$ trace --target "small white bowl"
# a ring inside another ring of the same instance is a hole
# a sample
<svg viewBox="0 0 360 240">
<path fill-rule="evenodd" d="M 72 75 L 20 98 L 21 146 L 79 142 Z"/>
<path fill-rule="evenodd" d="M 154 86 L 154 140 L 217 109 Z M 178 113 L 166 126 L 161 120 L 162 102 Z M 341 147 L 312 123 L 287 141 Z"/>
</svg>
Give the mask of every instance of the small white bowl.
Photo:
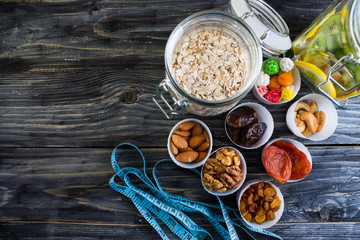
<svg viewBox="0 0 360 240">
<path fill-rule="evenodd" d="M 319 94 L 312 93 L 305 96 L 301 98 L 297 101 L 292 104 L 289 108 L 286 115 L 286 122 L 287 126 L 292 133 L 297 136 L 302 138 L 307 139 L 314 141 L 321 141 L 326 139 L 330 137 L 336 130 L 338 121 L 338 117 L 336 109 L 331 101 L 324 96 Z M 322 130 L 313 134 L 308 137 L 306 137 L 300 132 L 295 123 L 294 118 L 295 117 L 294 113 L 296 105 L 299 101 L 310 102 L 311 100 L 315 101 L 318 106 L 318 110 L 324 112 L 326 116 L 325 124 Z"/>
<path fill-rule="evenodd" d="M 181 167 L 189 169 L 198 167 L 204 164 L 209 156 L 210 156 L 211 150 L 212 152 L 213 141 L 211 132 L 207 125 L 203 122 L 197 119 L 193 118 L 187 118 L 189 119 L 185 119 L 177 123 L 172 129 L 168 137 L 167 143 L 167 147 L 169 155 L 175 164 L 176 164 Z M 173 154 L 170 148 L 171 135 L 172 136 L 174 131 L 178 129 L 178 127 L 181 123 L 188 122 L 190 121 L 193 121 L 198 123 L 207 131 L 210 141 L 207 155 L 206 156 L 204 159 L 198 162 L 192 163 L 184 163 L 177 160 L 176 161 L 176 156 Z"/>
<path fill-rule="evenodd" d="M 301 85 L 301 76 L 299 71 L 297 67 L 293 66 L 295 67 L 291 70 L 292 74 L 294 80 L 292 85 L 294 85 L 294 97 L 290 100 L 288 101 L 282 100 L 276 103 L 271 102 L 264 98 L 266 97 L 262 96 L 258 90 L 258 88 L 255 84 L 252 90 L 256 98 L 261 102 L 266 104 L 271 105 L 283 104 L 293 100 L 298 93 L 300 89 Z M 271 58 L 273 59 L 279 63 L 280 62 L 280 58 Z M 264 62 L 263 65 L 265 62 L 264 60 Z"/>
<path fill-rule="evenodd" d="M 243 184 L 246 178 L 247 172 L 247 168 L 245 160 L 243 156 L 238 149 L 235 148 L 230 146 L 224 146 L 226 147 L 222 147 L 213 152 L 212 152 L 210 156 L 214 154 L 219 150 L 225 148 L 231 149 L 235 150 L 236 154 L 239 156 L 241 164 L 241 169 L 243 174 L 243 178 L 242 179 L 239 183 L 237 188 L 226 190 L 228 191 L 222 192 L 218 192 L 214 190 L 211 191 L 204 185 L 203 180 L 203 173 L 204 165 L 202 166 L 201 173 L 201 182 L 204 189 L 209 193 L 213 195 L 220 196 L 226 196 L 234 193 L 240 189 L 240 188 Z"/>
<path fill-rule="evenodd" d="M 237 199 L 238 209 L 241 216 L 244 222 L 253 227 L 256 228 L 264 229 L 269 228 L 276 224 L 280 219 L 283 213 L 284 209 L 284 199 L 282 194 L 279 188 L 278 188 L 273 184 L 271 182 L 258 180 L 259 179 L 253 179 L 255 180 L 250 180 L 245 183 L 240 190 L 237 195 Z M 275 212 L 275 219 L 271 221 L 268 221 L 262 224 L 260 224 L 253 222 L 248 222 L 243 216 L 240 210 L 240 205 L 241 197 L 248 187 L 254 184 L 258 183 L 259 182 L 266 182 L 271 184 L 274 188 L 281 201 L 280 209 L 279 210 Z"/>
<path fill-rule="evenodd" d="M 226 125 L 227 125 L 226 120 L 225 121 L 225 131 L 227 136 L 231 141 L 232 143 L 241 148 L 248 149 L 255 149 L 260 147 L 266 143 L 270 138 L 272 135 L 274 128 L 274 122 L 271 114 L 266 108 L 261 105 L 257 103 L 249 102 L 245 103 L 240 104 L 231 110 L 227 115 L 225 119 L 231 114 L 231 112 L 240 107 L 248 106 L 249 107 L 253 108 L 257 114 L 259 124 L 261 122 L 262 122 L 266 123 L 267 127 L 267 128 L 264 134 L 260 140 L 251 146 L 249 147 L 244 146 L 237 143 L 233 141 L 229 135 Z"/>
<path fill-rule="evenodd" d="M 299 150 L 305 154 L 310 163 L 310 164 L 312 168 L 312 158 L 310 152 L 309 152 L 307 147 L 301 143 L 295 140 L 287 138 L 275 138 L 277 139 L 273 139 L 266 144 L 262 152 L 261 158 L 262 160 L 263 165 L 264 165 L 263 158 L 263 156 L 265 149 L 275 142 L 278 141 L 290 142 L 291 143 L 296 146 Z M 286 182 L 295 182 L 303 180 L 306 176 L 305 177 L 297 180 L 289 180 Z"/>
</svg>

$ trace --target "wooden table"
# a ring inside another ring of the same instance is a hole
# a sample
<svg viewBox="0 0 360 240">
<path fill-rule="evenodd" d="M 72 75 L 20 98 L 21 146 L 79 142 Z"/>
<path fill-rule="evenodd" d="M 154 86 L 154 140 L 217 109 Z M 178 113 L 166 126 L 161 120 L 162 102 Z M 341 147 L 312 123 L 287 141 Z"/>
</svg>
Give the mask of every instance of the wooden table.
<svg viewBox="0 0 360 240">
<path fill-rule="evenodd" d="M 13 1 L 0 4 L 0 222 L 0 239 L 160 239 L 157 234 L 138 212 L 130 200 L 109 188 L 108 181 L 114 173 L 110 163 L 111 152 L 116 145 L 123 142 L 133 142 L 143 151 L 151 168 L 159 159 L 168 158 L 166 143 L 169 131 L 176 122 L 194 115 L 186 114 L 167 121 L 151 99 L 157 85 L 164 77 L 164 48 L 169 35 L 175 26 L 186 17 L 198 11 L 223 7 L 227 0 L 121 1 L 46 1 Z M 324 142 L 307 141 L 296 137 L 286 128 L 285 113 L 290 104 L 266 107 L 272 112 L 275 122 L 273 137 L 287 137 L 299 140 L 308 147 L 313 159 L 313 170 L 305 180 L 296 183 L 278 184 L 285 198 L 285 210 L 280 222 L 269 230 L 287 239 L 360 239 L 360 146 L 360 99 L 354 99 L 343 109 L 338 109 L 339 121 L 336 133 Z M 308 0 L 267 0 L 289 24 L 292 38 L 299 34 L 332 0 L 324 0 L 315 2 Z M 198 177 L 171 164 L 160 178 L 166 191 L 183 195 L 194 200 L 216 202 L 215 198 L 203 191 Z M 260 162 L 261 149 L 247 151 L 241 150 L 248 164 L 248 179 L 255 178 L 271 180 Z M 223 126 L 225 114 L 214 117 L 197 117 L 209 125 L 214 137 L 214 148 L 232 144 L 226 137 Z M 121 163 L 128 166 L 141 167 L 140 160 L 133 157 Z M 223 198 L 225 204 L 237 209 L 235 195 Z M 207 222 L 197 216 L 192 217 L 219 239 Z M 304 84 L 296 99 L 311 92 Z M 251 92 L 240 102 L 257 101 Z M 248 239 L 244 232 L 239 231 L 240 239 Z M 255 235 L 260 239 L 268 239 L 262 236 Z"/>
</svg>

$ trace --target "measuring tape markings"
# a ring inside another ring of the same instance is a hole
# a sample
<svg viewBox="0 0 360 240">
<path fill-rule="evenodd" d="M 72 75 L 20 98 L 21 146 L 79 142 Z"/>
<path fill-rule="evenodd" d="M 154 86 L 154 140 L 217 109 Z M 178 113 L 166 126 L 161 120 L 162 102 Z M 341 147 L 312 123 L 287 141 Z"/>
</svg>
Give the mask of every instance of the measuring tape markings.
<svg viewBox="0 0 360 240">
<path fill-rule="evenodd" d="M 163 239 L 169 239 L 154 218 L 153 218 L 148 210 L 154 213 L 158 218 L 164 222 L 171 231 L 183 239 L 191 240 L 195 240 L 199 239 L 192 234 L 198 235 L 198 232 L 191 233 L 181 226 L 173 217 L 150 202 L 145 198 L 129 188 L 120 185 L 115 183 L 113 177 L 110 181 L 110 186 L 115 190 L 123 194 L 131 199 L 136 207 L 137 207 L 139 211 L 144 217 L 153 227 L 159 234 Z"/>
<path fill-rule="evenodd" d="M 111 162 L 116 174 L 110 180 L 110 186 L 115 190 L 123 194 L 131 199 L 144 217 L 157 231 L 163 239 L 168 239 L 166 235 L 156 221 L 151 215 L 149 211 L 153 212 L 156 216 L 168 226 L 170 230 L 182 239 L 191 239 L 195 236 L 196 239 L 202 239 L 208 236 L 212 237 L 204 228 L 200 227 L 195 223 L 185 214 L 181 211 L 176 209 L 177 208 L 187 212 L 201 212 L 213 226 L 223 239 L 229 239 L 229 236 L 232 240 L 239 239 L 236 232 L 234 225 L 242 229 L 254 239 L 255 239 L 248 231 L 238 224 L 231 220 L 227 212 L 229 210 L 234 213 L 237 219 L 245 225 L 249 230 L 282 239 L 280 236 L 262 229 L 258 229 L 250 226 L 244 222 L 240 218 L 232 208 L 224 205 L 218 196 L 217 198 L 221 206 L 213 204 L 199 202 L 193 201 L 181 196 L 165 192 L 161 187 L 155 173 L 155 169 L 158 164 L 167 160 L 161 160 L 153 167 L 153 175 L 156 185 L 156 187 L 146 174 L 146 164 L 144 156 L 137 146 L 130 143 L 122 143 L 115 147 L 111 156 Z M 144 172 L 134 168 L 127 168 L 121 169 L 117 163 L 115 153 L 117 148 L 124 145 L 132 146 L 137 149 L 143 159 Z M 128 174 L 134 174 L 139 177 L 157 197 L 157 198 L 146 192 L 135 187 L 130 181 Z M 115 183 L 114 179 L 117 174 L 129 187 L 126 187 Z M 208 208 L 212 208 L 221 209 L 223 216 L 215 213 Z M 219 223 L 218 222 L 225 222 L 229 232 Z M 178 219 L 184 226 L 183 228 L 171 215 Z M 200 174 L 196 169 L 190 169 L 195 173 Z M 135 196 L 127 191 L 127 190 L 135 192 Z M 184 227 L 189 228 L 190 234 Z M 159 199 L 163 200 L 164 202 L 160 201 Z"/>
</svg>

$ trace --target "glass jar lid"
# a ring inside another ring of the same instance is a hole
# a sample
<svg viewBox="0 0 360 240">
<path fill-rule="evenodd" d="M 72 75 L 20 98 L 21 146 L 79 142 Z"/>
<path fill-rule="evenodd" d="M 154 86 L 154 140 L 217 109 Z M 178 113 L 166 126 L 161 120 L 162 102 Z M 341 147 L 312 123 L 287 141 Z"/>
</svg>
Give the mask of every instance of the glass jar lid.
<svg viewBox="0 0 360 240">
<path fill-rule="evenodd" d="M 291 48 L 291 40 L 289 36 L 289 29 L 287 25 L 281 16 L 269 5 L 265 2 L 261 0 L 230 0 L 229 5 L 231 13 L 239 17 L 245 21 L 253 30 L 260 41 L 264 55 L 268 57 L 275 57 L 280 55 L 284 53 Z"/>
<path fill-rule="evenodd" d="M 351 12 L 349 18 L 352 19 L 351 25 L 350 28 L 350 33 L 353 34 L 353 38 L 355 43 L 355 49 L 357 53 L 357 57 L 360 57 L 360 21 L 359 23 L 360 15 L 360 0 L 354 0 Z"/>
</svg>

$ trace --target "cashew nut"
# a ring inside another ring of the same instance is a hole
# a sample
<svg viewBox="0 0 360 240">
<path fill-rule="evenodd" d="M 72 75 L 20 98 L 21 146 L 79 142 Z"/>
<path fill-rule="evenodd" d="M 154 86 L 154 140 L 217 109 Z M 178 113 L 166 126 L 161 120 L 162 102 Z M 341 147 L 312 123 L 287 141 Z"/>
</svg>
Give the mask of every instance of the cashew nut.
<svg viewBox="0 0 360 240">
<path fill-rule="evenodd" d="M 305 137 L 309 137 L 312 133 L 307 127 L 302 133 Z"/>
<path fill-rule="evenodd" d="M 306 126 L 305 122 L 301 120 L 296 117 L 295 120 L 296 125 L 301 133 L 302 132 L 305 130 Z"/>
<path fill-rule="evenodd" d="M 309 103 L 310 109 L 311 107 L 310 112 L 314 114 L 317 110 L 318 109 L 317 105 L 315 101 L 312 101 Z"/>
<path fill-rule="evenodd" d="M 310 105 L 304 102 L 299 101 L 296 105 L 295 110 L 296 112 L 301 109 L 304 109 L 306 111 L 310 111 L 311 109 Z"/>
<path fill-rule="evenodd" d="M 326 116 L 324 112 L 322 111 L 318 111 L 314 113 L 314 114 L 318 121 L 319 127 L 318 125 L 317 132 L 320 132 L 323 128 L 326 120 Z"/>
<path fill-rule="evenodd" d="M 313 114 L 309 112 L 303 112 L 301 115 L 301 120 L 305 121 L 307 128 L 311 133 L 315 133 L 317 130 L 319 125 L 317 119 L 314 114 Z"/>
</svg>

